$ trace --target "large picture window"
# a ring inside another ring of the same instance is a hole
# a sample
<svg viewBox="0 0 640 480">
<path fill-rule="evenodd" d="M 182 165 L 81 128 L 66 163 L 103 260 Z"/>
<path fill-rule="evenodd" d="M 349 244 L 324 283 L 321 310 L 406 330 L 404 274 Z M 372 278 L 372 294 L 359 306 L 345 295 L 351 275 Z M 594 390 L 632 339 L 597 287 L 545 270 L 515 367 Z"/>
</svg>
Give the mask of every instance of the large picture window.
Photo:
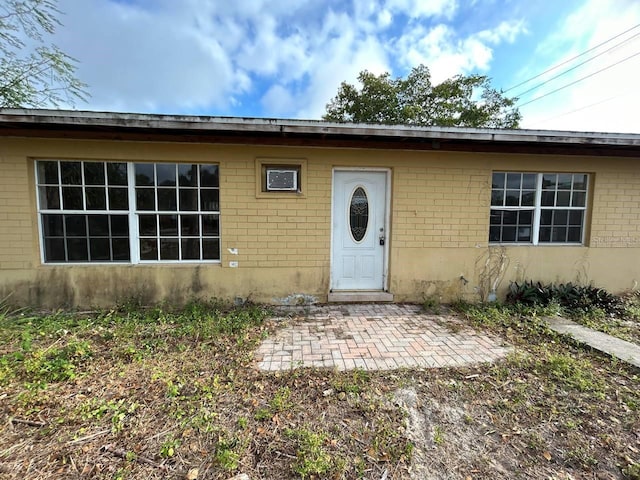
<svg viewBox="0 0 640 480">
<path fill-rule="evenodd" d="M 44 160 L 36 162 L 36 177 L 42 240 L 43 261 L 47 263 L 88 262 L 141 262 L 220 261 L 219 196 L 218 165 L 209 164 L 136 163 Z"/>
<path fill-rule="evenodd" d="M 494 172 L 492 176 L 491 209 L 490 220 L 489 243 L 521 243 L 538 245 L 544 243 L 571 244 L 582 244 L 583 242 L 589 175 L 584 173 L 540 173 Z"/>
</svg>

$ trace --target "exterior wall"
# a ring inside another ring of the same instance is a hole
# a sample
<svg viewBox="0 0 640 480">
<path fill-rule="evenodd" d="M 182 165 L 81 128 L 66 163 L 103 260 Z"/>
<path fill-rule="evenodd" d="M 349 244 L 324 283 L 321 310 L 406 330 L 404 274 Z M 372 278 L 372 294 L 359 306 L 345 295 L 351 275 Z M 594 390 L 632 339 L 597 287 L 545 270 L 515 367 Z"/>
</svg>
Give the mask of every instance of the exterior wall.
<svg viewBox="0 0 640 480">
<path fill-rule="evenodd" d="M 12 293 L 11 302 L 41 306 L 74 305 L 109 305 L 135 296 L 146 302 L 165 300 L 181 302 L 191 297 L 241 298 L 276 303 L 316 300 L 326 302 L 330 277 L 331 210 L 332 168 L 340 166 L 391 168 L 391 227 L 389 269 L 389 289 L 398 301 L 419 301 L 432 294 L 446 301 L 461 297 L 479 300 L 496 284 L 503 293 L 510 280 L 579 281 L 621 291 L 634 288 L 640 277 L 640 172 L 635 159 L 595 158 L 382 150 L 241 146 L 195 144 L 0 138 L 0 299 Z M 222 252 L 220 264 L 105 265 L 45 265 L 41 264 L 33 166 L 34 158 L 99 160 L 218 163 L 220 167 L 221 238 Z M 592 173 L 586 246 L 535 246 L 491 247 L 487 244 L 491 174 L 494 170 Z M 302 195 L 289 197 L 256 195 L 256 158 L 306 159 L 306 188 Z M 230 268 L 231 261 L 238 261 L 238 268 Z"/>
</svg>

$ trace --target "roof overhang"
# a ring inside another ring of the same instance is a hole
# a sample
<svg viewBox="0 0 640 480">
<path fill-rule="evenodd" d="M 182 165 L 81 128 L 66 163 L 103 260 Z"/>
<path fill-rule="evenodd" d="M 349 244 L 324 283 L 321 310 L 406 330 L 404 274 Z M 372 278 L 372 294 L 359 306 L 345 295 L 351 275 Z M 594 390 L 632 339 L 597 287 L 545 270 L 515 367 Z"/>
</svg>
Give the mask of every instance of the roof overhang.
<svg viewBox="0 0 640 480">
<path fill-rule="evenodd" d="M 309 120 L 269 119 L 199 116 L 26 109 L 0 109 L 0 137 L 26 137 L 206 143 L 330 147 L 386 149 L 521 153 L 538 153 L 572 155 L 640 157 L 640 134 L 571 132 L 564 131 L 483 129 L 448 127 L 422 127 L 337 123 Z"/>
</svg>

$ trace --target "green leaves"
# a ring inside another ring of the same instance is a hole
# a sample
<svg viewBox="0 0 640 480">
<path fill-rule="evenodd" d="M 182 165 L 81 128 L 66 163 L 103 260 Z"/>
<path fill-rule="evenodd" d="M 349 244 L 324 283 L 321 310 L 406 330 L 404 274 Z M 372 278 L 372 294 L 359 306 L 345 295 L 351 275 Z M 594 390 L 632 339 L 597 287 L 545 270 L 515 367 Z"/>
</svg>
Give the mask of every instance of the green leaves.
<svg viewBox="0 0 640 480">
<path fill-rule="evenodd" d="M 359 88 L 343 81 L 337 94 L 326 107 L 325 120 L 340 122 L 373 123 L 395 125 L 478 127 L 503 128 L 517 128 L 522 115 L 514 107 L 516 99 L 510 99 L 491 87 L 489 78 L 481 75 L 455 76 L 437 85 L 433 85 L 428 67 L 421 65 L 412 69 L 406 79 L 400 78 L 393 79 L 388 72 L 378 76 L 365 70 L 358 75 Z"/>
<path fill-rule="evenodd" d="M 63 52 L 57 46 L 45 44 L 48 35 L 52 34 L 57 26 L 61 25 L 58 17 L 61 13 L 57 8 L 55 0 L 7 0 L 0 7 L 0 108 L 38 107 L 57 106 L 62 103 L 74 105 L 76 100 L 86 100 L 86 85 L 75 77 L 76 60 Z M 35 44 L 33 49 L 27 48 L 27 44 Z"/>
</svg>

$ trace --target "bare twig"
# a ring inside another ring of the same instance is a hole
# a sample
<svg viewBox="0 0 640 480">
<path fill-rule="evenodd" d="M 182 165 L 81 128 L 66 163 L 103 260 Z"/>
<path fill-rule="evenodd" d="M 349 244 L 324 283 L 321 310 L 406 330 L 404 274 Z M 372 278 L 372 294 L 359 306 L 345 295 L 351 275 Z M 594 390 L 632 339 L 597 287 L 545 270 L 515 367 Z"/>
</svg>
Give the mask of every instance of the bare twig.
<svg viewBox="0 0 640 480">
<path fill-rule="evenodd" d="M 24 424 L 29 426 L 38 427 L 42 427 L 46 426 L 46 422 L 35 421 L 26 419 L 16 418 L 15 417 L 10 419 L 12 423 Z"/>
<path fill-rule="evenodd" d="M 135 455 L 131 458 L 127 455 L 127 451 L 114 447 L 111 445 L 106 445 L 101 448 L 105 451 L 111 453 L 116 456 L 123 459 L 129 459 L 137 461 L 135 462 L 146 464 L 165 471 L 168 470 L 166 466 L 158 463 L 151 459 L 140 455 Z"/>
<path fill-rule="evenodd" d="M 84 442 L 105 434 L 111 432 L 110 428 L 109 430 L 102 430 L 89 435 L 84 436 L 71 441 L 67 442 L 67 445 L 72 445 Z"/>
</svg>

